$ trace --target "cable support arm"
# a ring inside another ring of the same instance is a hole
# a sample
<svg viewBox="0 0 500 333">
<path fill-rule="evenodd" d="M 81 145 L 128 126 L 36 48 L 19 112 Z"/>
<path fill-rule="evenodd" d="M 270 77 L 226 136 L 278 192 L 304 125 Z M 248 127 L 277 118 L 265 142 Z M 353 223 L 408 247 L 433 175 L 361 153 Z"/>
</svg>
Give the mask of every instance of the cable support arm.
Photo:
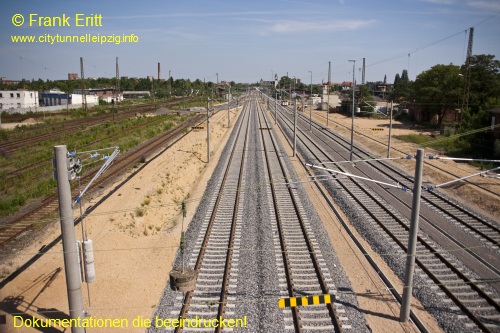
<svg viewBox="0 0 500 333">
<path fill-rule="evenodd" d="M 500 169 L 500 167 L 495 167 L 495 168 L 484 171 L 482 171 L 478 173 L 476 173 L 463 177 L 450 181 L 440 184 L 433 186 L 428 186 L 426 189 L 426 190 L 431 191 L 436 188 L 445 186 L 459 181 L 463 180 L 486 173 Z"/>
<path fill-rule="evenodd" d="M 428 159 L 434 159 L 438 160 L 438 159 L 442 160 L 461 161 L 468 161 L 481 162 L 500 163 L 500 160 L 479 159 L 465 158 L 444 157 L 443 157 L 436 155 L 437 156 L 432 155 L 428 155 Z"/>
<path fill-rule="evenodd" d="M 402 190 L 406 192 L 411 191 L 413 190 L 403 185 L 397 184 L 391 184 L 360 176 L 348 173 L 322 167 L 317 166 L 312 164 L 306 163 L 306 166 L 310 166 L 310 167 L 319 169 L 339 174 L 344 175 L 348 177 L 356 178 L 376 183 L 383 185 L 397 188 Z"/>
<path fill-rule="evenodd" d="M 112 163 L 113 161 L 119 153 L 119 147 L 114 147 L 114 151 L 110 154 L 112 155 L 105 156 L 102 158 L 106 161 L 105 162 L 87 185 L 74 200 L 72 206 L 79 202 L 84 194 L 95 180 L 107 170 Z"/>
</svg>

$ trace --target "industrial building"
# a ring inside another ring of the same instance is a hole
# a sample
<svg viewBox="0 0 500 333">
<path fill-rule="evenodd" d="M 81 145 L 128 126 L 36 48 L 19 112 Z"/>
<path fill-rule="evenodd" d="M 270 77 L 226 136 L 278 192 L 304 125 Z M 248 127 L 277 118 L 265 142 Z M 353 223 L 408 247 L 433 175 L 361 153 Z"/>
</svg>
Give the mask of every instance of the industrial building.
<svg viewBox="0 0 500 333">
<path fill-rule="evenodd" d="M 9 110 L 25 108 L 32 108 L 34 109 L 39 106 L 38 97 L 38 91 L 21 90 L 0 90 L 0 110 Z"/>
<path fill-rule="evenodd" d="M 65 93 L 58 89 L 50 89 L 52 90 L 47 90 L 40 94 L 41 105 L 45 106 L 49 106 L 70 105 L 77 104 L 82 105 L 82 95 L 74 93 L 73 94 Z M 87 95 L 86 98 L 87 105 L 98 105 L 98 99 L 97 95 Z"/>
</svg>

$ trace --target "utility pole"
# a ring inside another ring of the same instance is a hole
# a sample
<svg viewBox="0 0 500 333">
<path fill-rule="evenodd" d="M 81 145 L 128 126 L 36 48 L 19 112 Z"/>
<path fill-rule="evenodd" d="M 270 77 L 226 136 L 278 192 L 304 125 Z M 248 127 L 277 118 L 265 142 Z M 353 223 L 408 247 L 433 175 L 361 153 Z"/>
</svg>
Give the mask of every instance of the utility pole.
<svg viewBox="0 0 500 333">
<path fill-rule="evenodd" d="M 311 73 L 311 77 L 310 94 L 310 131 L 312 131 L 312 71 L 308 71 Z"/>
<path fill-rule="evenodd" d="M 352 161 L 353 153 L 353 145 L 354 125 L 354 121 L 355 101 L 355 64 L 356 60 L 349 60 L 349 62 L 353 62 L 353 74 L 352 91 L 353 89 L 352 96 L 352 115 L 351 134 L 351 138 L 350 157 L 350 161 Z"/>
<path fill-rule="evenodd" d="M 87 112 L 87 107 L 85 87 L 84 78 L 84 70 L 83 57 L 80 57 L 81 76 L 82 85 L 81 83 L 82 91 L 82 107 L 84 110 L 84 112 Z"/>
<path fill-rule="evenodd" d="M 229 103 L 230 101 L 229 97 L 230 95 L 229 92 L 227 96 L 228 102 L 228 109 L 227 107 L 228 113 L 228 129 L 230 126 L 230 107 Z"/>
<path fill-rule="evenodd" d="M 363 58 L 362 73 L 362 80 L 361 84 L 364 85 L 365 83 L 365 58 Z"/>
<path fill-rule="evenodd" d="M 327 129 L 329 125 L 329 107 L 330 109 L 329 100 L 329 87 L 331 83 L 331 62 L 329 61 L 328 77 L 327 88 L 327 114 L 326 125 Z"/>
<path fill-rule="evenodd" d="M 407 253 L 406 269 L 404 282 L 401 311 L 400 314 L 400 321 L 404 322 L 408 321 L 411 307 L 411 300 L 413 285 L 413 279 L 415 263 L 419 216 L 422 179 L 423 168 L 424 150 L 422 149 L 417 149 L 415 173 L 415 178 L 413 188 L 413 193 L 412 208 Z"/>
<path fill-rule="evenodd" d="M 65 145 L 54 146 L 55 162 L 55 177 L 57 182 L 62 239 L 64 263 L 68 298 L 70 318 L 77 320 L 84 315 L 83 301 L 81 292 L 80 271 L 74 224 L 71 203 L 71 192 L 69 180 L 67 148 Z M 84 333 L 85 329 L 83 327 L 71 326 L 71 333 Z"/>
<path fill-rule="evenodd" d="M 277 90 L 275 90 L 275 124 L 277 124 Z"/>
<path fill-rule="evenodd" d="M 390 114 L 390 121 L 389 134 L 388 143 L 387 158 L 390 158 L 390 152 L 391 140 L 392 126 L 393 108 L 393 102 L 391 99 Z"/>
<path fill-rule="evenodd" d="M 210 162 L 210 117 L 209 112 L 210 108 L 209 99 L 207 99 L 207 163 Z"/>
<path fill-rule="evenodd" d="M 297 114 L 297 100 L 295 100 L 294 105 L 294 131 L 293 148 L 293 157 L 297 156 L 296 155 L 296 132 Z"/>
<path fill-rule="evenodd" d="M 172 84 L 171 75 L 171 70 L 169 70 L 169 79 L 168 77 L 169 82 L 168 87 L 169 85 L 169 97 L 171 97 Z"/>
<path fill-rule="evenodd" d="M 120 90 L 120 83 L 119 68 L 118 57 L 116 57 L 116 90 L 117 96 L 119 96 Z"/>
<path fill-rule="evenodd" d="M 469 30 L 469 38 L 468 43 L 467 56 L 465 66 L 465 78 L 464 95 L 462 105 L 462 110 L 464 110 L 468 108 L 469 95 L 470 85 L 470 62 L 472 55 L 473 37 L 474 31 L 474 27 L 470 27 Z"/>
</svg>

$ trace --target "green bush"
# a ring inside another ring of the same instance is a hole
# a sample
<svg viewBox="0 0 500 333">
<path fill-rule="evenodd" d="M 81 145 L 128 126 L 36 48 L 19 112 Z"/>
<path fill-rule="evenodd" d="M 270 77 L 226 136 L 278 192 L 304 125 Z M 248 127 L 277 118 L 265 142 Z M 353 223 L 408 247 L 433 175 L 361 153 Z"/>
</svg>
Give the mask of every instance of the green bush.
<svg viewBox="0 0 500 333">
<path fill-rule="evenodd" d="M 0 216 L 5 216 L 14 212 L 15 212 L 22 206 L 26 203 L 26 197 L 20 194 L 16 194 L 10 198 L 0 198 Z"/>
</svg>

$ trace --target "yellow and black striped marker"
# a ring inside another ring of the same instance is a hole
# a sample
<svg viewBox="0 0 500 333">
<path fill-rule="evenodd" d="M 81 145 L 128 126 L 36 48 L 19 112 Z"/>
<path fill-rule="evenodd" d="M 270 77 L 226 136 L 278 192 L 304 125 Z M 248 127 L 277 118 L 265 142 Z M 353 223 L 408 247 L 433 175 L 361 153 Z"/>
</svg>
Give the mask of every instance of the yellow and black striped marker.
<svg viewBox="0 0 500 333">
<path fill-rule="evenodd" d="M 204 127 L 200 126 L 194 126 L 190 128 L 193 130 L 197 130 L 204 129 Z"/>
<path fill-rule="evenodd" d="M 371 128 L 372 131 L 382 131 L 385 129 L 381 128 Z"/>
<path fill-rule="evenodd" d="M 325 294 L 324 295 L 306 296 L 300 297 L 282 298 L 278 300 L 278 304 L 279 308 L 291 307 L 302 306 L 314 305 L 331 303 L 331 301 L 335 299 L 335 295 Z"/>
</svg>

